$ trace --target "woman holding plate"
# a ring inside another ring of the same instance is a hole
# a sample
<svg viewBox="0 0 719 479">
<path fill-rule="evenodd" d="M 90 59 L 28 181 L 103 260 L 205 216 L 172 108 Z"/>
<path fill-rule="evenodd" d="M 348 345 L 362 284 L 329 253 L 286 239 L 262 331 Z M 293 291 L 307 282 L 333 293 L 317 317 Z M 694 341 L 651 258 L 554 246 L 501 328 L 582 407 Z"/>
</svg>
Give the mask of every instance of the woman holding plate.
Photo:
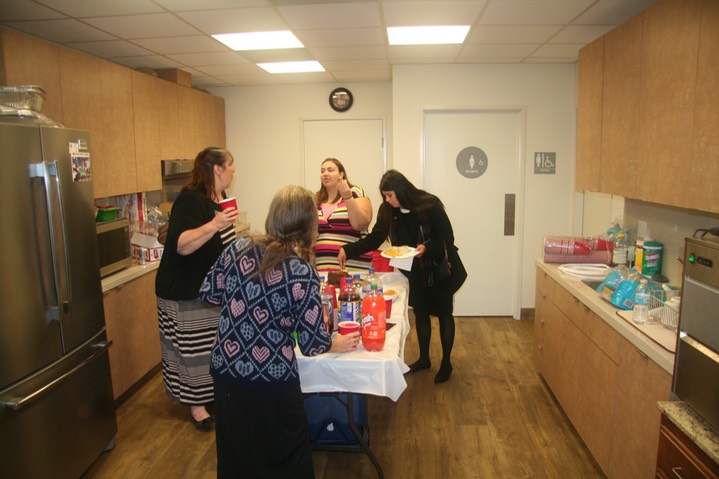
<svg viewBox="0 0 719 479">
<path fill-rule="evenodd" d="M 442 349 L 442 361 L 434 383 L 446 382 L 452 374 L 451 353 L 454 344 L 455 328 L 453 313 L 453 296 L 468 277 L 455 246 L 452 225 L 441 201 L 437 196 L 417 188 L 402 174 L 395 170 L 388 170 L 381 179 L 380 191 L 384 200 L 378 211 L 377 221 L 371 233 L 364 238 L 341 248 L 338 255 L 339 262 L 342 267 L 347 260 L 377 248 L 388 238 L 394 246 L 409 246 L 415 249 L 411 270 L 403 273 L 408 277 L 410 286 L 409 303 L 415 314 L 420 356 L 410 367 L 410 373 L 431 367 L 429 349 L 432 329 L 430 315 L 438 316 Z M 435 267 L 446 255 L 451 265 L 451 276 L 441 280 L 435 279 Z"/>
</svg>

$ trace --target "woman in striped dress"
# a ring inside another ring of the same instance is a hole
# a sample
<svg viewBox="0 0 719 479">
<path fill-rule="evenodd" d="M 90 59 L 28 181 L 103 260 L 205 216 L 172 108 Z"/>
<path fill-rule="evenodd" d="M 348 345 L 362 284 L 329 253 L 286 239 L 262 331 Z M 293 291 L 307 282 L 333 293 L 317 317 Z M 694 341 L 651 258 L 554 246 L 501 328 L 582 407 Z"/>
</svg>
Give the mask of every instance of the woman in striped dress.
<svg viewBox="0 0 719 479">
<path fill-rule="evenodd" d="M 219 202 L 226 197 L 225 191 L 231 184 L 235 170 L 233 156 L 224 149 L 211 147 L 203 150 L 196 157 L 190 183 L 186 185 L 172 206 L 169 227 L 162 257 L 156 277 L 156 286 L 163 375 L 167 396 L 190 407 L 191 419 L 199 430 L 210 431 L 215 421 L 205 407 L 213 401 L 213 382 L 209 372 L 209 359 L 219 319 L 219 308 L 210 307 L 199 299 L 199 290 L 206 275 L 226 245 L 235 240 L 234 221 L 239 215 L 235 207 L 222 211 Z"/>
<path fill-rule="evenodd" d="M 327 158 L 322 164 L 320 173 L 321 187 L 317 194 L 318 230 L 318 237 L 315 249 L 317 270 L 322 271 L 341 269 L 337 257 L 341 247 L 365 236 L 373 214 L 370 199 L 366 197 L 363 189 L 359 186 L 350 183 L 345 169 L 341 162 L 334 158 Z M 369 252 L 359 257 L 347 261 L 346 267 L 355 270 L 367 270 L 371 264 L 373 253 Z"/>
</svg>

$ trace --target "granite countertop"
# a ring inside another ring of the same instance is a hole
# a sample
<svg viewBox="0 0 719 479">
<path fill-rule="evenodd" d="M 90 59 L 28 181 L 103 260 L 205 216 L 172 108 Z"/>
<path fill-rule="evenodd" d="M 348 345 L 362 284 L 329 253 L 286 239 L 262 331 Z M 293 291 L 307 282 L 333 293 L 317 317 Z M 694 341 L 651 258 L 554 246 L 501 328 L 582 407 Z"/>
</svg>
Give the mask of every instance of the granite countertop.
<svg viewBox="0 0 719 479">
<path fill-rule="evenodd" d="M 703 451 L 715 462 L 719 464 L 719 432 L 695 412 L 684 401 L 665 401 L 656 403 L 658 407 L 669 419 L 673 423 Z"/>
<path fill-rule="evenodd" d="M 664 347 L 642 332 L 639 328 L 635 327 L 618 314 L 619 309 L 601 297 L 599 293 L 578 278 L 567 275 L 559 271 L 559 264 L 545 263 L 540 258 L 535 264 L 544 271 L 621 335 L 630 342 L 640 351 L 646 355 L 671 375 L 673 374 L 675 354 Z"/>
</svg>

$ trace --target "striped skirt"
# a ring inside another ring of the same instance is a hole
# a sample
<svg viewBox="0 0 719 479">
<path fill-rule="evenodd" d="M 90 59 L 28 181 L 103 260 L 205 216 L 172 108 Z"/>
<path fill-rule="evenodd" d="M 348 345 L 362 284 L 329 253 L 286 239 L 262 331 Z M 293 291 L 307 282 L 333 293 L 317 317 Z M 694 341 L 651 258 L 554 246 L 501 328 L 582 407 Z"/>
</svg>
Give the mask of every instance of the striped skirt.
<svg viewBox="0 0 719 479">
<path fill-rule="evenodd" d="M 210 357 L 219 320 L 220 308 L 209 306 L 198 299 L 182 301 L 167 300 L 157 297 L 157 302 L 162 359 L 163 378 L 168 396 L 184 404 L 193 405 L 207 404 L 213 401 L 213 380 L 209 371 Z"/>
</svg>

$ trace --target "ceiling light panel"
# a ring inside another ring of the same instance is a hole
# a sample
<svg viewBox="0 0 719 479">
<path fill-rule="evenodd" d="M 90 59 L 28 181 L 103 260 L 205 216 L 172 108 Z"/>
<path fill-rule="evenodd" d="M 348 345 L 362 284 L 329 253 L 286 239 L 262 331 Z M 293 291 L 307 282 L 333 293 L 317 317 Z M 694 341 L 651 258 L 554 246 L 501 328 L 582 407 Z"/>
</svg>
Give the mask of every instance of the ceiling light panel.
<svg viewBox="0 0 719 479">
<path fill-rule="evenodd" d="M 322 72 L 326 70 L 316 61 L 302 61 L 300 62 L 288 62 L 266 63 L 259 63 L 258 65 L 267 72 L 275 74 L 290 73 Z"/>
<path fill-rule="evenodd" d="M 417 45 L 440 44 L 462 44 L 470 28 L 470 25 L 460 25 L 448 26 L 424 26 L 402 27 L 387 27 L 389 45 Z"/>
<path fill-rule="evenodd" d="M 212 37 L 236 51 L 262 50 L 303 48 L 303 44 L 297 39 L 291 31 L 287 30 L 283 31 L 257 32 L 220 34 L 212 35 Z"/>
<path fill-rule="evenodd" d="M 419 1 L 383 2 L 383 17 L 387 26 L 411 26 L 434 25 L 451 25 L 474 24 L 484 8 L 486 1 L 445 1 Z"/>
</svg>

